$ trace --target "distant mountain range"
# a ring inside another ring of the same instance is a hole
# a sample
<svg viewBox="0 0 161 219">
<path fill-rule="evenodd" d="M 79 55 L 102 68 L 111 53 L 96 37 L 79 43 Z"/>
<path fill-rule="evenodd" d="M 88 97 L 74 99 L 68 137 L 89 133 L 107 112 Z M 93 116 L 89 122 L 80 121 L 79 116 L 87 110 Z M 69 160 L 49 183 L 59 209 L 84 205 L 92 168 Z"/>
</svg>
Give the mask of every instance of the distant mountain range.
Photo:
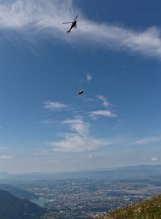
<svg viewBox="0 0 161 219">
<path fill-rule="evenodd" d="M 0 218 L 3 219 L 40 219 L 41 217 L 45 212 L 46 211 L 42 208 L 33 203 L 32 203 L 26 199 L 23 200 L 18 198 L 7 192 L 2 190 L 0 190 Z"/>
<path fill-rule="evenodd" d="M 139 166 L 132 166 L 116 168 L 107 169 L 99 170 L 93 170 L 85 171 L 73 172 L 67 173 L 69 172 L 61 173 L 41 173 L 21 174 L 16 174 L 0 173 L 0 178 L 1 182 L 5 180 L 15 180 L 13 181 L 27 180 L 31 181 L 36 180 L 50 180 L 59 179 L 74 178 L 72 179 L 87 178 L 96 179 L 96 177 L 100 179 L 114 180 L 127 179 L 144 178 L 142 177 L 156 176 L 161 175 L 161 165 L 143 165 Z"/>
<path fill-rule="evenodd" d="M 139 202 L 134 205 L 119 209 L 110 213 L 106 215 L 97 217 L 97 219 L 161 219 L 161 195 L 159 196 L 157 196 L 149 200 L 144 200 L 146 201 Z"/>
</svg>

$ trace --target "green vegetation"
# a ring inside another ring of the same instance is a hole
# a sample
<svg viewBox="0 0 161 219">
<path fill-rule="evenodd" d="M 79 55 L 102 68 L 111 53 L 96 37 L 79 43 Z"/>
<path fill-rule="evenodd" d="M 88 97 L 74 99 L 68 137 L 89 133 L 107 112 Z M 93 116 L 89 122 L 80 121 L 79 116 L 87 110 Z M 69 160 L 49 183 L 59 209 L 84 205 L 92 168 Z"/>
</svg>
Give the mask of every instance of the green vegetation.
<svg viewBox="0 0 161 219">
<path fill-rule="evenodd" d="M 144 200 L 146 201 L 139 202 L 134 205 L 119 209 L 104 216 L 101 216 L 96 219 L 161 219 L 161 195 L 159 196 L 157 196 L 149 200 Z"/>
</svg>

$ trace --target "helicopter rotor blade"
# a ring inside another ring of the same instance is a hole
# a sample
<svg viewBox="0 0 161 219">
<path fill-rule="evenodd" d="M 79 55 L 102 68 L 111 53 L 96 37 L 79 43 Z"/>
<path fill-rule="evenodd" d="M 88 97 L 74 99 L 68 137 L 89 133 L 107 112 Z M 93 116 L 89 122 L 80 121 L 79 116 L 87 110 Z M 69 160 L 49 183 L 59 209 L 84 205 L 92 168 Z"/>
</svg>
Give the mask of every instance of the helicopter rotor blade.
<svg viewBox="0 0 161 219">
<path fill-rule="evenodd" d="M 61 24 L 67 24 L 72 23 L 74 22 L 64 22 Z"/>
<path fill-rule="evenodd" d="M 77 15 L 74 20 L 75 21 L 78 17 L 78 15 Z"/>
</svg>

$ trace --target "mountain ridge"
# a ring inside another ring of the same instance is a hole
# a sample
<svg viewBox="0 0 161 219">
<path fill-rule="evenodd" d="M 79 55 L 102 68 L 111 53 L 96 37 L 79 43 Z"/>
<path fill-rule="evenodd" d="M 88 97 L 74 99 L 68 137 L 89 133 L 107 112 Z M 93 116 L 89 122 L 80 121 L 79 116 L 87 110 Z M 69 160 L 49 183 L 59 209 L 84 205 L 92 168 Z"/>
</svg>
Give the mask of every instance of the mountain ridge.
<svg viewBox="0 0 161 219">
<path fill-rule="evenodd" d="M 149 176 L 154 176 L 160 174 L 161 176 L 161 165 L 139 165 L 135 166 L 129 166 L 113 168 L 101 169 L 93 170 L 79 171 L 71 172 L 53 173 L 41 173 L 36 172 L 34 173 L 18 174 L 0 173 L 0 179 L 4 181 L 5 184 L 5 180 L 17 181 L 24 180 L 30 180 L 30 181 L 34 180 L 49 179 L 47 180 L 54 179 L 70 178 L 72 177 L 77 178 L 84 177 L 91 178 L 95 178 L 96 172 L 101 177 L 108 177 L 109 179 L 116 180 L 120 178 L 139 178 L 137 177 L 141 178 Z"/>
</svg>

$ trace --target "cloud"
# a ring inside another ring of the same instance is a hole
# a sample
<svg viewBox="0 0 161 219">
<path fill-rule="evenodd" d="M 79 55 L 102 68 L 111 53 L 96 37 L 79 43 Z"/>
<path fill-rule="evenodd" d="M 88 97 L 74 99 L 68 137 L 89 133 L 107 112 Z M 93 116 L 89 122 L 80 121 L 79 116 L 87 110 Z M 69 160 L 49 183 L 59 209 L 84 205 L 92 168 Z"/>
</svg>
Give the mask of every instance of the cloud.
<svg viewBox="0 0 161 219">
<path fill-rule="evenodd" d="M 98 117 L 116 117 L 117 115 L 112 112 L 108 110 L 99 110 L 91 112 L 90 113 L 90 117 L 94 119 L 96 119 Z"/>
<path fill-rule="evenodd" d="M 94 22 L 86 21 L 85 21 L 81 27 L 80 34 L 82 37 L 89 38 L 91 42 L 104 47 L 105 48 L 109 48 L 115 50 L 122 50 L 131 52 L 140 53 L 143 55 L 148 56 L 153 56 L 161 58 L 161 44 L 160 29 L 153 27 L 147 29 L 143 31 L 137 31 L 129 29 L 123 27 L 115 26 L 108 24 L 98 24 Z"/>
<path fill-rule="evenodd" d="M 49 38 L 49 37 L 69 42 L 70 41 L 85 45 L 91 45 L 89 44 L 100 46 L 107 49 L 120 50 L 130 52 L 139 53 L 145 56 L 151 56 L 161 58 L 161 32 L 159 28 L 155 27 L 151 27 L 147 29 L 143 30 L 137 31 L 116 25 L 105 23 L 91 21 L 84 16 L 81 11 L 76 8 L 72 0 L 17 0 L 11 1 L 5 0 L 0 2 L 0 28 L 1 32 L 5 30 L 12 30 L 22 35 L 25 39 L 30 40 L 42 38 Z M 77 13 L 79 14 L 78 29 L 72 32 L 72 36 L 67 37 L 66 32 L 69 26 L 62 25 L 62 22 L 67 21 L 73 20 L 73 19 Z M 7 33 L 5 37 L 8 37 Z"/>
<path fill-rule="evenodd" d="M 47 150 L 43 149 L 37 149 L 35 153 L 32 155 L 41 156 L 46 156 L 48 152 Z"/>
<path fill-rule="evenodd" d="M 14 155 L 10 155 L 2 154 L 4 155 L 0 155 L 0 160 L 8 160 L 14 157 L 12 156 Z"/>
<path fill-rule="evenodd" d="M 86 78 L 87 82 L 90 82 L 92 79 L 92 74 L 91 73 L 87 73 Z"/>
<path fill-rule="evenodd" d="M 82 119 L 78 118 L 79 119 L 74 119 L 72 120 L 68 119 L 64 121 L 65 124 L 69 124 L 70 125 L 70 129 L 75 132 L 82 136 L 86 136 L 88 134 L 89 130 L 89 124 L 85 123 Z"/>
<path fill-rule="evenodd" d="M 71 120 L 68 120 L 64 121 L 64 123 L 69 125 L 71 131 L 64 134 L 64 139 L 56 142 L 51 142 L 50 145 L 53 149 L 54 151 L 65 152 L 80 152 L 97 150 L 97 149 L 107 145 L 112 144 L 107 139 L 95 138 L 90 135 L 89 124 L 85 123 L 82 119 L 75 119 Z"/>
<path fill-rule="evenodd" d="M 53 38 L 64 38 L 65 36 L 64 32 L 66 27 L 62 25 L 62 21 L 72 20 L 74 16 L 72 6 L 72 0 L 60 0 L 62 1 L 56 0 L 17 0 L 11 1 L 5 0 L 0 3 L 0 30 L 11 30 L 15 31 L 19 34 L 25 39 L 30 40 L 42 38 L 46 37 L 47 38 L 51 36 Z"/>
<path fill-rule="evenodd" d="M 79 136 L 81 135 L 74 133 L 76 134 L 69 134 L 69 133 L 65 135 L 65 139 L 63 141 L 57 142 L 52 143 L 51 145 L 54 149 L 54 151 L 65 152 L 77 152 L 92 151 L 104 146 L 108 144 L 107 143 L 105 140 L 97 139 L 87 136 Z"/>
<path fill-rule="evenodd" d="M 141 144 L 139 145 L 149 144 L 156 143 L 161 141 L 161 137 L 157 136 L 151 136 L 149 137 L 141 138 L 136 140 L 136 141 L 133 142 L 133 144 Z"/>
<path fill-rule="evenodd" d="M 105 107 L 107 107 L 111 104 L 110 103 L 105 96 L 101 95 L 97 95 L 97 98 L 102 101 L 102 105 Z"/>
<path fill-rule="evenodd" d="M 151 161 L 154 162 L 158 161 L 158 158 L 156 157 L 151 157 Z"/>
<path fill-rule="evenodd" d="M 42 104 L 44 104 L 43 108 L 46 109 L 53 111 L 58 110 L 64 109 L 67 108 L 67 105 L 62 103 L 50 101 L 46 101 Z"/>
<path fill-rule="evenodd" d="M 64 21 L 64 18 L 69 18 L 70 13 L 72 13 L 72 7 L 71 5 L 72 1 L 70 0 L 62 0 L 61 2 L 58 0 L 18 0 L 12 1 L 4 0 L 4 1 L 0 3 L 0 27 L 3 28 L 11 28 L 17 30 L 23 30 L 23 28 L 27 28 L 35 26 L 35 27 L 39 28 L 39 30 L 42 28 L 48 28 L 50 27 L 54 29 L 58 28 L 60 25 L 60 21 Z M 62 14 L 62 18 L 61 20 L 61 16 Z"/>
</svg>

